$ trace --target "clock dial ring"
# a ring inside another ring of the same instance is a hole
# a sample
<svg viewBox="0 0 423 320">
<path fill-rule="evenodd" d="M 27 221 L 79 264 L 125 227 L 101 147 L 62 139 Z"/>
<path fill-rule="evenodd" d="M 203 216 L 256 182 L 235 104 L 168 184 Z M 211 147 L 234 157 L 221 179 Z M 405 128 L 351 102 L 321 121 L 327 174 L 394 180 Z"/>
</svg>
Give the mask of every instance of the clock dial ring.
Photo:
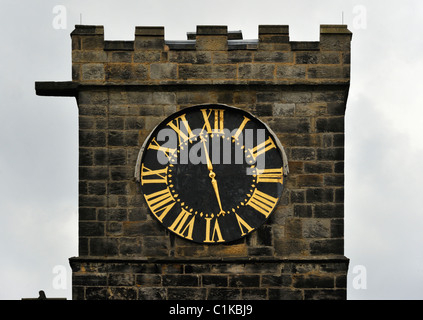
<svg viewBox="0 0 423 320">
<path fill-rule="evenodd" d="M 167 229 L 181 237 L 195 242 L 207 244 L 231 242 L 245 236 L 261 226 L 275 209 L 283 190 L 283 160 L 277 137 L 259 120 L 244 110 L 218 104 L 212 104 L 186 108 L 170 116 L 155 128 L 145 143 L 141 161 L 140 177 L 142 190 L 148 206 L 154 217 Z M 175 136 L 167 140 L 159 137 L 162 130 L 169 130 Z"/>
</svg>

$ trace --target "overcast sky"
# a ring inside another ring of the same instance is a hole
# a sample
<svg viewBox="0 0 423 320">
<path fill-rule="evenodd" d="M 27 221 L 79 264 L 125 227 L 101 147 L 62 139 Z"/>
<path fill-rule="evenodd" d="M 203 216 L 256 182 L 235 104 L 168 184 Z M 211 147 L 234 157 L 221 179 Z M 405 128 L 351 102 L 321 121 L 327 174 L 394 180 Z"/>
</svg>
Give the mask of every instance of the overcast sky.
<svg viewBox="0 0 423 320">
<path fill-rule="evenodd" d="M 70 34 L 82 16 L 82 24 L 104 25 L 106 40 L 133 40 L 135 25 L 164 26 L 166 40 L 186 40 L 186 32 L 195 31 L 197 25 L 217 24 L 227 25 L 229 30 L 243 30 L 244 39 L 257 39 L 259 24 L 284 24 L 290 26 L 290 38 L 294 41 L 319 41 L 319 24 L 341 24 L 343 19 L 353 33 L 351 84 L 346 115 L 345 254 L 350 260 L 348 283 L 348 299 L 423 299 L 423 216 L 421 207 L 423 172 L 423 86 L 421 77 L 423 73 L 422 40 L 423 1 L 333 0 L 316 1 L 254 0 L 140 0 L 100 1 L 0 0 L 0 230 L 0 299 L 20 299 L 24 297 L 37 297 L 41 288 L 50 297 L 71 297 L 71 271 L 67 258 L 77 255 L 78 142 L 77 107 L 75 98 L 41 97 L 35 95 L 34 81 L 71 81 L 71 49 Z M 66 20 L 57 29 L 55 9 L 66 10 Z M 65 283 L 57 281 L 62 274 L 67 274 Z"/>
</svg>

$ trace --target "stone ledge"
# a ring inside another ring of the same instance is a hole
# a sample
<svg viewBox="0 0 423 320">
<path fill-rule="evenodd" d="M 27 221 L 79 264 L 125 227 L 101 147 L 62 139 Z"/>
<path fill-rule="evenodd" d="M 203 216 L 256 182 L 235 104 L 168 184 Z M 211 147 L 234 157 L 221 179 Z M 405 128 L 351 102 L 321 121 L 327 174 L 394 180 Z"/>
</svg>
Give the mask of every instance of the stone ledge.
<svg viewBox="0 0 423 320">
<path fill-rule="evenodd" d="M 121 51 L 133 51 L 134 49 L 134 41 L 123 41 L 117 40 L 119 41 L 105 41 L 104 44 L 104 50 L 107 51 L 114 51 L 112 50 Z"/>
<path fill-rule="evenodd" d="M 49 81 L 47 82 L 35 82 L 35 90 L 37 95 L 42 96 L 63 96 L 72 97 L 77 95 L 79 84 L 75 82 L 68 81 L 60 82 L 55 82 Z"/>
<path fill-rule="evenodd" d="M 190 87 L 205 87 L 209 86 L 220 87 L 233 87 L 249 89 L 253 86 L 260 87 L 275 87 L 284 86 L 305 87 L 309 86 L 314 87 L 318 86 L 325 87 L 336 87 L 348 89 L 350 83 L 349 79 L 341 79 L 339 80 L 334 80 L 322 81 L 318 80 L 314 81 L 256 81 L 247 80 L 243 81 L 224 81 L 220 80 L 208 81 L 197 81 L 193 80 L 177 81 L 155 81 L 133 82 L 113 82 L 97 81 L 93 82 L 85 81 L 81 83 L 74 81 L 65 81 L 61 82 L 47 81 L 39 81 L 35 82 L 35 91 L 38 96 L 50 96 L 77 97 L 79 91 L 86 89 L 98 89 L 121 86 L 129 88 L 144 87 L 153 87 L 157 88 L 164 87 L 171 87 L 183 89 Z"/>
<path fill-rule="evenodd" d="M 75 25 L 75 29 L 72 31 L 71 35 L 104 35 L 104 26 L 98 25 Z"/>
<path fill-rule="evenodd" d="M 262 34 L 284 34 L 288 35 L 289 33 L 289 26 L 287 25 L 259 25 L 259 35 Z"/>
<path fill-rule="evenodd" d="M 197 28 L 196 35 L 227 35 L 228 33 L 227 26 L 219 25 L 198 25 Z"/>
<path fill-rule="evenodd" d="M 91 257 L 87 256 L 73 257 L 69 258 L 70 264 L 79 263 L 143 263 L 166 264 L 197 264 L 210 263 L 214 264 L 223 263 L 253 264 L 260 263 L 349 263 L 349 258 L 342 255 L 333 255 L 324 257 L 318 256 L 298 257 L 296 256 L 283 258 L 273 257 L 251 257 L 247 258 L 233 257 L 225 257 L 217 258 L 219 257 L 201 258 L 188 258 L 184 259 L 178 258 L 145 258 L 135 257 L 131 258 L 123 257 Z"/>
<path fill-rule="evenodd" d="M 136 26 L 135 29 L 135 36 L 145 36 L 160 37 L 164 37 L 164 27 L 160 26 Z"/>
<path fill-rule="evenodd" d="M 352 36 L 352 32 L 348 30 L 347 25 L 320 25 L 320 33 L 323 34 L 351 34 Z"/>
</svg>

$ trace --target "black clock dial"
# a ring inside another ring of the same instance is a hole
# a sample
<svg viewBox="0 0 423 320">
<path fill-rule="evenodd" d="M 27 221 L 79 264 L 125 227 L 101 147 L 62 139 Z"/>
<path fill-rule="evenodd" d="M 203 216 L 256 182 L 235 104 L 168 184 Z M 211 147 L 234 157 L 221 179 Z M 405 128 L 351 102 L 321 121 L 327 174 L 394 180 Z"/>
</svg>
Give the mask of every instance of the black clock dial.
<svg viewBox="0 0 423 320">
<path fill-rule="evenodd" d="M 188 240 L 206 244 L 230 242 L 245 236 L 263 224 L 274 210 L 281 195 L 283 186 L 283 162 L 278 140 L 262 122 L 247 112 L 223 105 L 203 105 L 183 109 L 164 120 L 152 133 L 144 145 L 144 149 L 141 160 L 140 178 L 142 191 L 149 208 L 154 217 L 170 231 Z"/>
</svg>

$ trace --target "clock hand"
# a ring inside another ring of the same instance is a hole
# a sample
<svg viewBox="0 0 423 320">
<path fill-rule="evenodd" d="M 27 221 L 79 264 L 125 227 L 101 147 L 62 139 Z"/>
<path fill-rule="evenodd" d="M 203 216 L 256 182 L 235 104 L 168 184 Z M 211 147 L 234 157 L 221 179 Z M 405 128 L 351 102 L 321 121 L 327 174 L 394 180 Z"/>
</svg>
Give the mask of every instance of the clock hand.
<svg viewBox="0 0 423 320">
<path fill-rule="evenodd" d="M 212 163 L 209 157 L 205 142 L 206 141 L 202 136 L 201 139 L 203 143 L 204 149 L 206 156 L 208 170 L 212 172 L 213 170 L 213 168 Z"/>
<path fill-rule="evenodd" d="M 213 180 L 211 180 L 216 196 L 220 209 L 218 216 L 221 214 L 225 215 L 225 211 L 222 208 L 221 202 L 219 194 L 217 182 L 215 178 L 215 174 L 212 170 L 209 174 L 209 177 Z"/>
<path fill-rule="evenodd" d="M 225 212 L 222 208 L 219 192 L 217 182 L 215 178 L 215 173 L 213 172 L 213 168 L 212 163 L 209 157 L 209 155 L 205 144 L 205 140 L 206 139 L 202 138 L 201 139 L 203 143 L 204 149 L 206 155 L 207 165 L 209 172 L 209 177 L 211 178 L 211 182 L 219 205 L 220 211 L 218 215 L 223 214 L 224 216 Z"/>
</svg>

